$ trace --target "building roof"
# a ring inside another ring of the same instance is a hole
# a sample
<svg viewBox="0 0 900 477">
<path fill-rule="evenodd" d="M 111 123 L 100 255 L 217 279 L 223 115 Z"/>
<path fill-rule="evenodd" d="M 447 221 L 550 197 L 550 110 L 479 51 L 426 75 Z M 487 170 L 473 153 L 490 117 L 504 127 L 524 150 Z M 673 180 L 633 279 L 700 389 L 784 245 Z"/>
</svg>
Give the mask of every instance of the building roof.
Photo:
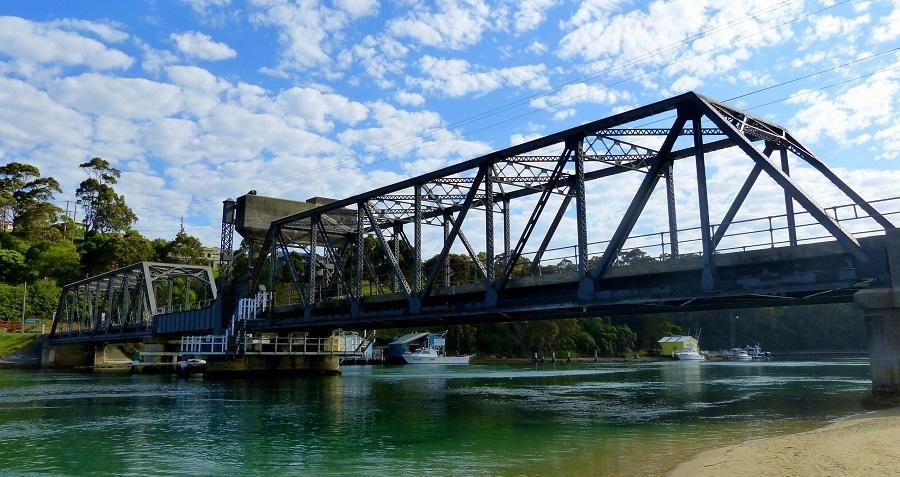
<svg viewBox="0 0 900 477">
<path fill-rule="evenodd" d="M 658 340 L 658 343 L 667 343 L 682 342 L 691 340 L 695 341 L 697 339 L 691 336 L 679 335 L 672 335 L 670 336 L 665 336 Z"/>
<path fill-rule="evenodd" d="M 425 337 L 430 334 L 427 332 L 422 332 L 418 333 L 409 333 L 398 338 L 390 344 L 406 344 L 420 339 Z"/>
</svg>

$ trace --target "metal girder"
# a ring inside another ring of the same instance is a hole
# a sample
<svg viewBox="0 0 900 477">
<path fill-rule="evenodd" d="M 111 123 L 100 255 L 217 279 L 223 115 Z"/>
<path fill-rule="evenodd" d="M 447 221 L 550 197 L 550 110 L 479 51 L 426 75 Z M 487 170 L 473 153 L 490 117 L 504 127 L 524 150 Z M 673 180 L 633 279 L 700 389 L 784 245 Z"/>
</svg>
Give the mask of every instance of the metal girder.
<svg viewBox="0 0 900 477">
<path fill-rule="evenodd" d="M 404 293 L 410 294 L 411 290 L 409 285 L 399 265 L 398 257 L 396 257 L 385 239 L 382 231 L 378 225 L 367 203 L 363 202 L 359 205 L 362 207 L 376 234 L 376 237 L 381 247 L 383 252 L 387 258 L 397 281 L 402 288 Z"/>
<path fill-rule="evenodd" d="M 434 286 L 437 275 L 441 265 L 446 259 L 453 242 L 458 234 L 460 228 L 464 221 L 487 170 L 486 166 L 481 166 L 476 176 L 476 180 L 471 187 L 464 204 L 464 208 L 460 212 L 460 214 L 446 238 L 441 251 L 430 274 L 425 286 L 420 295 L 420 299 L 423 300 L 429 296 Z"/>
<path fill-rule="evenodd" d="M 728 121 L 718 110 L 708 103 L 704 98 L 697 96 L 697 103 L 702 112 L 722 129 L 730 138 L 736 142 L 738 147 L 761 167 L 780 186 L 791 194 L 792 198 L 802 205 L 810 215 L 816 219 L 849 253 L 862 263 L 867 263 L 871 260 L 868 255 L 861 247 L 856 239 L 831 217 L 812 199 L 776 166 L 757 150 L 735 125 Z"/>
<path fill-rule="evenodd" d="M 702 148 L 703 141 L 700 127 L 701 123 L 701 115 L 693 118 L 694 133 L 695 159 L 700 220 L 703 267 L 701 281 L 701 287 L 705 292 L 713 289 L 715 279 L 713 249 L 711 235 L 707 190 L 705 158 Z"/>
<path fill-rule="evenodd" d="M 736 215 L 761 172 L 762 168 L 757 163 L 751 170 L 737 194 L 721 222 L 717 228 L 712 241 L 714 251 L 727 232 Z"/>
<path fill-rule="evenodd" d="M 343 261 L 337 253 L 332 245 L 330 238 L 321 221 L 317 221 L 318 228 L 323 240 L 323 245 L 329 257 L 334 265 L 335 272 L 338 276 L 339 286 L 348 286 L 348 285 L 344 278 L 342 265 Z M 348 295 L 352 300 L 356 300 L 357 297 L 353 291 L 348 289 Z"/>
<path fill-rule="evenodd" d="M 668 128 L 611 128 L 597 131 L 596 135 L 609 136 L 670 136 L 672 129 Z M 700 133 L 705 136 L 722 135 L 726 134 L 719 128 L 703 128 Z M 684 136 L 693 136 L 695 128 L 684 128 L 678 134 Z"/>
<path fill-rule="evenodd" d="M 50 330 L 50 337 L 55 339 L 61 336 L 100 336 L 117 335 L 127 332 L 148 330 L 155 315 L 188 308 L 195 309 L 209 306 L 210 302 L 176 303 L 171 299 L 164 298 L 165 307 L 158 307 L 157 290 L 159 283 L 168 283 L 168 291 L 173 290 L 174 278 L 183 280 L 186 288 L 193 284 L 204 289 L 204 294 L 216 299 L 216 289 L 211 268 L 203 266 L 142 262 L 74 282 L 63 286 Z"/>
<path fill-rule="evenodd" d="M 289 252 L 286 245 L 283 235 L 280 235 L 278 241 L 292 278 L 293 285 L 299 296 L 304 307 L 307 305 L 307 299 L 300 286 L 300 277 L 295 268 Z"/>
<path fill-rule="evenodd" d="M 609 242 L 597 266 L 590 272 L 595 287 L 597 281 L 603 276 L 614 261 L 644 208 L 661 175 L 662 170 L 666 163 L 672 159 L 668 156 L 686 120 L 680 112 L 675 121 L 672 131 L 666 138 L 660 150 L 658 159 L 650 169 L 637 191 L 623 218 Z"/>
<path fill-rule="evenodd" d="M 516 246 L 509 257 L 507 257 L 504 269 L 496 284 L 496 290 L 502 290 L 510 278 L 516 263 L 520 257 L 528 240 L 536 225 L 539 218 L 543 211 L 550 196 L 552 189 L 556 187 L 556 183 L 561 179 L 563 170 L 570 157 L 574 151 L 568 144 L 559 157 L 558 162 L 550 179 L 545 186 L 528 220 Z"/>
<path fill-rule="evenodd" d="M 553 220 L 544 236 L 531 265 L 530 270 L 532 274 L 539 268 L 541 259 L 554 235 L 557 228 L 567 210 L 573 196 L 572 194 L 567 194 L 562 201 Z"/>
<path fill-rule="evenodd" d="M 458 233 L 461 242 L 462 242 L 470 257 L 483 277 L 487 278 L 487 273 L 484 265 L 478 260 L 477 253 L 472 246 L 462 231 L 460 229 Z M 455 224 L 451 213 L 444 216 L 447 224 L 451 226 Z M 485 179 L 485 184 L 489 183 L 486 174 Z M 492 190 L 491 192 L 486 192 L 486 194 L 492 194 Z M 430 198 L 431 194 L 429 191 L 428 195 Z M 438 207 L 441 208 L 440 204 Z"/>
</svg>

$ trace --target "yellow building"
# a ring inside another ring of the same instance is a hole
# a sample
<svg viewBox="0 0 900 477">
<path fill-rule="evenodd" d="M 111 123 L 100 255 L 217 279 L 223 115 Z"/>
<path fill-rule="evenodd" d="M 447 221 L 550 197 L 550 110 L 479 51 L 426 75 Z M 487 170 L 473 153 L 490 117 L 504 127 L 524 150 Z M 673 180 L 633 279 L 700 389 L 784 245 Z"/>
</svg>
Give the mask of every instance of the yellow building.
<svg viewBox="0 0 900 477">
<path fill-rule="evenodd" d="M 699 352 L 699 343 L 697 339 L 691 336 L 675 335 L 670 336 L 665 336 L 658 341 L 660 348 L 660 356 L 671 356 L 675 353 L 683 351 L 692 351 Z"/>
</svg>

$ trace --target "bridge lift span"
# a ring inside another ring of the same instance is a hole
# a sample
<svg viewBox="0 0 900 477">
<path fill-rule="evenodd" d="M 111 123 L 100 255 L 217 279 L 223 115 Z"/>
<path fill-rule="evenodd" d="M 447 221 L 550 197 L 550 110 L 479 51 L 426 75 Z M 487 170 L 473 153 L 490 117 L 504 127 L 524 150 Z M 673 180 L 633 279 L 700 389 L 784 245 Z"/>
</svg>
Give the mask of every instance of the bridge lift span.
<svg viewBox="0 0 900 477">
<path fill-rule="evenodd" d="M 444 324 L 773 305 L 850 301 L 855 290 L 888 280 L 883 234 L 896 228 L 883 214 L 858 194 L 784 128 L 695 93 L 687 93 L 341 200 L 337 200 L 272 221 L 265 235 L 253 237 L 261 252 L 254 258 L 250 280 L 252 291 L 261 284 L 275 292 L 275 305 L 267 318 L 252 325 L 260 329 L 324 329 L 355 325 L 374 327 Z M 770 216 L 767 242 L 747 247 L 745 226 L 735 218 L 761 175 L 770 178 L 784 193 L 783 240 L 775 240 Z M 857 215 L 869 219 L 877 236 L 861 240 L 796 184 L 789 171 L 789 156 L 810 166 L 841 191 Z M 710 212 L 706 174 L 708 156 L 732 148 L 750 167 L 725 214 L 714 224 Z M 693 158 L 696 181 L 696 226 L 679 228 L 686 215 L 676 210 L 675 163 Z M 651 224 L 652 234 L 631 235 L 660 182 L 664 182 L 664 222 Z M 612 211 L 609 204 L 592 202 L 597 188 L 625 188 L 636 181 L 637 189 L 624 211 Z M 589 237 L 589 216 L 618 214 L 618 225 L 603 237 Z M 653 260 L 629 266 L 622 253 L 638 248 L 659 250 Z M 440 227 L 438 254 L 428 259 L 423 253 L 428 225 Z M 470 276 L 451 276 L 451 250 L 463 251 Z M 641 127 L 648 123 L 669 122 L 670 127 Z M 812 243 L 824 233 L 831 243 Z M 560 260 L 560 248 L 573 251 Z M 554 247 L 568 239 L 571 246 Z"/>
</svg>

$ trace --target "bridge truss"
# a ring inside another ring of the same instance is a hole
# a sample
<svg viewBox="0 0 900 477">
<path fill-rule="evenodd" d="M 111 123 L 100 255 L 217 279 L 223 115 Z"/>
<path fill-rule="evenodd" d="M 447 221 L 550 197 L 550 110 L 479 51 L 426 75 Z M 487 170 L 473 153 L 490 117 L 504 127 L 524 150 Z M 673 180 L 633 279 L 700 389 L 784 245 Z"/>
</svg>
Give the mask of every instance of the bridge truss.
<svg viewBox="0 0 900 477">
<path fill-rule="evenodd" d="M 52 325 L 50 335 L 51 339 L 72 339 L 99 338 L 120 339 L 131 336 L 137 337 L 151 334 L 154 316 L 209 308 L 218 295 L 211 268 L 202 266 L 147 262 L 141 262 L 65 285 L 62 290 L 57 310 Z"/>
<path fill-rule="evenodd" d="M 743 297 L 825 297 L 835 289 L 858 287 L 884 276 L 880 258 L 798 186 L 789 171 L 790 155 L 811 167 L 843 193 L 854 210 L 873 220 L 881 233 L 895 226 L 784 128 L 698 94 L 686 93 L 309 210 L 273 222 L 251 269 L 251 293 L 261 284 L 276 292 L 276 305 L 264 327 L 323 327 L 354 323 L 393 326 L 418 322 L 464 322 L 521 319 L 597 313 L 643 312 L 706 303 L 712 308 L 716 299 Z M 803 248 L 797 218 L 804 214 L 836 241 L 827 258 L 806 258 L 789 266 L 781 280 L 758 280 L 775 266 L 758 253 L 759 265 L 745 266 L 747 259 L 728 258 L 722 244 L 756 181 L 764 174 L 784 191 L 786 250 Z M 706 174 L 706 155 L 733 147 L 752 166 L 717 225 L 711 221 Z M 647 236 L 658 237 L 659 255 L 632 274 L 617 269 L 635 226 L 660 182 L 664 182 L 666 218 Z M 602 241 L 590 241 L 588 216 L 608 213 L 604 203 L 592 203 L 587 185 L 594 182 L 620 189 L 628 176 L 639 176 L 638 187 L 615 227 Z M 699 236 L 686 241 L 678 224 L 674 164 L 692 157 L 695 167 L 698 226 L 691 229 Z M 546 275 L 546 255 L 563 234 L 573 237 L 572 253 L 554 266 L 558 276 Z M 437 254 L 425 257 L 423 251 L 429 225 L 439 229 Z M 451 260 L 464 260 L 472 275 L 452 277 Z M 671 126 L 649 128 L 634 124 L 641 121 L 668 122 Z M 687 241 L 700 244 L 694 252 L 682 250 Z M 804 212 L 794 212 L 795 202 Z"/>
</svg>

